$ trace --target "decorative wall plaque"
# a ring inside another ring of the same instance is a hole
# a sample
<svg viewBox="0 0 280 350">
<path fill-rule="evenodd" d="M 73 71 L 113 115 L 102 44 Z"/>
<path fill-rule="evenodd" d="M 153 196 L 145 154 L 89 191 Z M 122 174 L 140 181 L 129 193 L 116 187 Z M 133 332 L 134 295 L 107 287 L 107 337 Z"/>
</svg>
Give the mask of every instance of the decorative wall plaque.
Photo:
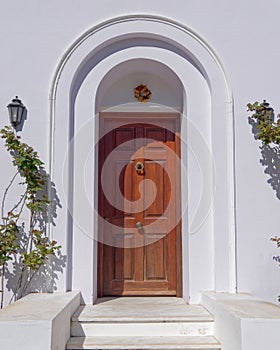
<svg viewBox="0 0 280 350">
<path fill-rule="evenodd" d="M 152 94 L 150 90 L 147 87 L 147 85 L 139 84 L 134 90 L 134 95 L 136 99 L 140 102 L 148 102 L 150 99 Z"/>
</svg>

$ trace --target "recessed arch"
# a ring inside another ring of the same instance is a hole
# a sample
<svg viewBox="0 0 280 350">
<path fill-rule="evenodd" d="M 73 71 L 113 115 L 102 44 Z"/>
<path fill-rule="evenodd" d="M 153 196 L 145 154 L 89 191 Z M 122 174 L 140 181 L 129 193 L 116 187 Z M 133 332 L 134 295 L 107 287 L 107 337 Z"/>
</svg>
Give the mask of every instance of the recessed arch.
<svg viewBox="0 0 280 350">
<path fill-rule="evenodd" d="M 206 137 L 205 144 L 209 146 L 218 170 L 223 169 L 223 174 L 217 173 L 217 189 L 214 202 L 212 238 L 214 246 L 223 247 L 223 251 L 214 248 L 212 253 L 213 257 L 213 288 L 222 291 L 234 291 L 236 286 L 235 229 L 234 202 L 233 125 L 232 100 L 231 91 L 223 66 L 214 51 L 199 35 L 185 26 L 165 18 L 145 15 L 141 16 L 129 16 L 116 18 L 94 27 L 84 34 L 69 48 L 59 64 L 54 77 L 50 94 L 51 105 L 50 118 L 50 173 L 59 191 L 65 193 L 64 204 L 55 229 L 56 236 L 67 250 L 68 266 L 65 280 L 61 279 L 61 289 L 82 288 L 86 302 L 95 298 L 94 276 L 94 267 L 86 268 L 82 273 L 88 277 L 88 282 L 73 279 L 73 268 L 76 269 L 77 259 L 73 253 L 73 243 L 76 233 L 81 229 L 75 221 L 84 220 L 86 215 L 79 213 L 79 220 L 75 219 L 75 209 L 81 199 L 72 195 L 77 193 L 75 186 L 75 168 L 82 165 L 77 149 L 84 146 L 77 136 L 82 127 L 91 118 L 87 130 L 94 134 L 95 98 L 99 84 L 109 70 L 126 59 L 144 59 L 139 50 L 140 47 L 144 53 L 149 52 L 148 58 L 161 60 L 166 64 L 172 65 L 169 55 L 178 60 L 178 66 L 173 67 L 176 74 L 180 75 L 181 80 L 187 92 L 186 98 L 190 98 L 190 104 L 184 103 L 188 110 L 189 126 L 193 116 L 196 121 L 204 113 L 209 116 L 211 133 Z M 198 91 L 199 84 L 206 85 L 210 98 L 205 100 L 207 111 L 200 108 L 199 95 L 194 96 L 193 91 Z M 187 67 L 187 71 L 197 78 L 198 85 L 188 82 L 188 76 L 182 69 L 184 61 Z M 75 250 L 85 249 L 86 238 L 76 242 Z M 196 252 L 199 239 L 193 244 L 197 236 L 191 235 L 190 240 Z M 93 246 L 85 253 L 84 257 L 93 255 Z M 188 135 L 190 140 L 198 130 L 194 130 L 192 135 Z M 90 154 L 94 144 L 87 149 Z M 61 177 L 61 164 L 63 164 L 63 175 Z M 94 192 L 94 188 L 86 188 L 90 192 Z M 94 234 L 94 226 L 91 222 L 91 229 Z M 225 249 L 228 253 L 225 260 L 224 253 Z M 201 127 L 203 137 L 204 123 Z M 67 150 L 67 156 L 65 160 L 65 150 Z M 131 43 L 132 37 L 136 40 Z M 194 292 L 197 296 L 199 291 Z"/>
<path fill-rule="evenodd" d="M 126 108 L 133 108 L 132 104 L 134 103 L 134 110 L 138 107 L 143 109 L 143 105 L 138 103 L 134 96 L 134 88 L 138 85 L 144 83 L 152 90 L 152 101 L 154 108 L 156 104 L 169 107 L 179 112 L 183 112 L 184 89 L 180 80 L 176 74 L 168 67 L 161 62 L 145 58 L 127 60 L 115 66 L 104 76 L 96 94 L 95 109 L 95 113 L 108 108 L 112 108 L 122 104 L 131 105 Z M 144 103 L 144 108 L 148 105 Z"/>
<path fill-rule="evenodd" d="M 209 85 L 210 87 L 210 80 L 204 67 L 197 57 L 190 51 L 188 49 L 169 37 L 165 37 L 159 34 L 143 33 L 133 33 L 129 34 L 117 35 L 112 42 L 112 39 L 103 42 L 94 48 L 82 61 L 76 72 L 72 82 L 72 95 L 75 96 L 85 78 L 94 67 L 100 62 L 112 55 L 117 51 L 120 51 L 135 47 L 142 47 L 144 48 L 155 47 L 174 52 L 192 64 L 203 76 Z M 54 93 L 56 89 L 53 89 Z"/>
</svg>

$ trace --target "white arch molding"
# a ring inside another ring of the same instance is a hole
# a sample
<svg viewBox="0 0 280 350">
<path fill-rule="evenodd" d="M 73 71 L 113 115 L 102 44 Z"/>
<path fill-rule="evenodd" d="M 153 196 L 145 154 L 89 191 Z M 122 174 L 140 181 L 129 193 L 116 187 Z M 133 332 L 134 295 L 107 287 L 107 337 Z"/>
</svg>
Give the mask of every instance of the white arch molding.
<svg viewBox="0 0 280 350">
<path fill-rule="evenodd" d="M 95 126 L 95 97 L 99 86 L 106 74 L 117 65 L 133 59 L 147 59 L 164 64 L 179 77 L 185 92 L 184 111 L 185 121 L 182 136 L 191 140 L 195 133 L 187 134 L 193 122 L 199 128 L 213 156 L 216 167 L 216 191 L 213 207 L 205 221 L 193 235 L 188 235 L 190 228 L 186 215 L 183 219 L 183 229 L 186 234 L 183 254 L 184 266 L 190 266 L 184 270 L 184 297 L 192 302 L 198 301 L 200 289 L 235 292 L 236 288 L 235 221 L 234 174 L 234 139 L 232 101 L 231 89 L 223 67 L 213 50 L 200 36 L 190 29 L 174 21 L 160 17 L 143 15 L 133 16 L 115 18 L 94 27 L 79 38 L 68 50 L 59 64 L 53 80 L 50 95 L 50 151 L 49 170 L 60 197 L 65 193 L 55 227 L 50 233 L 62 244 L 68 257 L 67 271 L 58 280 L 58 289 L 81 289 L 86 302 L 92 302 L 96 296 L 96 280 L 95 247 L 87 232 L 94 232 L 95 228 L 94 218 L 89 206 L 93 204 L 94 198 L 85 199 L 81 187 L 86 188 L 87 193 L 94 193 L 94 173 L 93 148 L 97 137 Z M 185 155 L 188 162 L 195 161 L 197 151 L 189 148 Z M 211 276 L 208 278 L 202 273 L 207 265 Z M 190 202 L 190 212 L 197 203 Z M 187 183 L 183 192 L 187 196 Z M 85 176 L 79 169 L 86 169 Z M 198 157 L 206 157 L 203 151 Z M 66 159 L 64 153 L 68 150 Z M 71 216 L 74 212 L 74 222 Z"/>
</svg>

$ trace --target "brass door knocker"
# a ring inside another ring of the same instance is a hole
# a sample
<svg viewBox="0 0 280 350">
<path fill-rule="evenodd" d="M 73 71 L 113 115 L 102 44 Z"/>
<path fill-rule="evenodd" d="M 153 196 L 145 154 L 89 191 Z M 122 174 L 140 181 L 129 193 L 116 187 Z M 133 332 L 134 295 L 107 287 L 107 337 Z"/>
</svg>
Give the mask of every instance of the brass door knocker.
<svg viewBox="0 0 280 350">
<path fill-rule="evenodd" d="M 138 161 L 135 166 L 136 171 L 138 175 L 143 175 L 144 173 L 144 164 L 140 161 Z"/>
</svg>

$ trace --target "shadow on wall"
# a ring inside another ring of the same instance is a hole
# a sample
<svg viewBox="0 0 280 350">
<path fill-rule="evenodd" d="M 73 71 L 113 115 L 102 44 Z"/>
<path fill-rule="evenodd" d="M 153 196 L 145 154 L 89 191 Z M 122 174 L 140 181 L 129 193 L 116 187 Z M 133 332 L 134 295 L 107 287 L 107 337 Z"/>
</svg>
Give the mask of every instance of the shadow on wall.
<svg viewBox="0 0 280 350">
<path fill-rule="evenodd" d="M 261 157 L 260 162 L 265 168 L 264 172 L 270 177 L 267 181 L 271 186 L 275 192 L 278 199 L 280 199 L 280 146 L 276 144 L 272 146 L 263 144 L 259 147 L 261 152 Z M 258 123 L 252 119 L 248 118 L 249 123 L 252 127 L 252 132 L 256 140 L 258 140 L 258 133 L 259 131 L 257 127 Z"/>
<path fill-rule="evenodd" d="M 66 265 L 66 255 L 62 254 L 61 250 L 57 250 L 56 255 L 49 255 L 48 258 L 47 263 L 41 266 L 32 276 L 30 281 L 28 281 L 29 277 L 27 271 L 22 271 L 22 261 L 20 261 L 19 256 L 16 256 L 11 264 L 6 267 L 5 275 L 6 281 L 6 287 L 8 291 L 13 292 L 10 301 L 16 300 L 32 292 L 53 292 L 57 290 L 56 281 L 59 277 L 58 274 L 62 273 Z M 50 201 L 48 212 L 42 212 L 39 217 L 37 217 L 38 228 L 46 233 L 48 224 L 55 226 L 55 220 L 57 216 L 57 210 L 62 207 L 53 182 L 49 182 L 49 187 L 47 181 L 43 190 L 38 196 L 42 196 L 47 194 Z M 28 234 L 25 229 L 25 224 L 23 223 L 20 229 L 21 229 L 20 235 L 22 236 L 21 247 L 22 251 L 28 239 Z M 43 170 L 40 172 L 49 180 L 49 175 Z"/>
<path fill-rule="evenodd" d="M 260 162 L 264 167 L 264 173 L 269 176 L 267 182 L 272 188 L 275 192 L 277 198 L 280 199 L 280 145 L 272 143 L 268 144 L 262 143 L 260 147 L 259 146 L 261 153 L 261 157 Z M 256 140 L 260 140 L 259 136 L 260 130 L 258 127 L 258 121 L 249 116 L 248 121 L 252 128 L 252 132 Z M 280 237 L 276 235 L 275 237 L 271 237 L 271 241 L 275 244 L 277 248 L 280 248 Z M 280 266 L 280 256 L 275 255 L 271 258 Z M 271 116 L 271 121 L 274 122 L 275 120 L 275 115 L 273 112 Z M 278 297 L 278 301 L 280 301 L 280 297 Z"/>
<path fill-rule="evenodd" d="M 274 147 L 267 145 L 263 145 L 259 147 L 261 151 L 261 156 L 262 156 L 260 161 L 261 163 L 265 168 L 264 172 L 269 175 L 270 179 L 269 177 L 268 182 L 276 193 L 276 197 L 280 200 L 280 146 L 278 145 L 272 146 Z"/>
</svg>

